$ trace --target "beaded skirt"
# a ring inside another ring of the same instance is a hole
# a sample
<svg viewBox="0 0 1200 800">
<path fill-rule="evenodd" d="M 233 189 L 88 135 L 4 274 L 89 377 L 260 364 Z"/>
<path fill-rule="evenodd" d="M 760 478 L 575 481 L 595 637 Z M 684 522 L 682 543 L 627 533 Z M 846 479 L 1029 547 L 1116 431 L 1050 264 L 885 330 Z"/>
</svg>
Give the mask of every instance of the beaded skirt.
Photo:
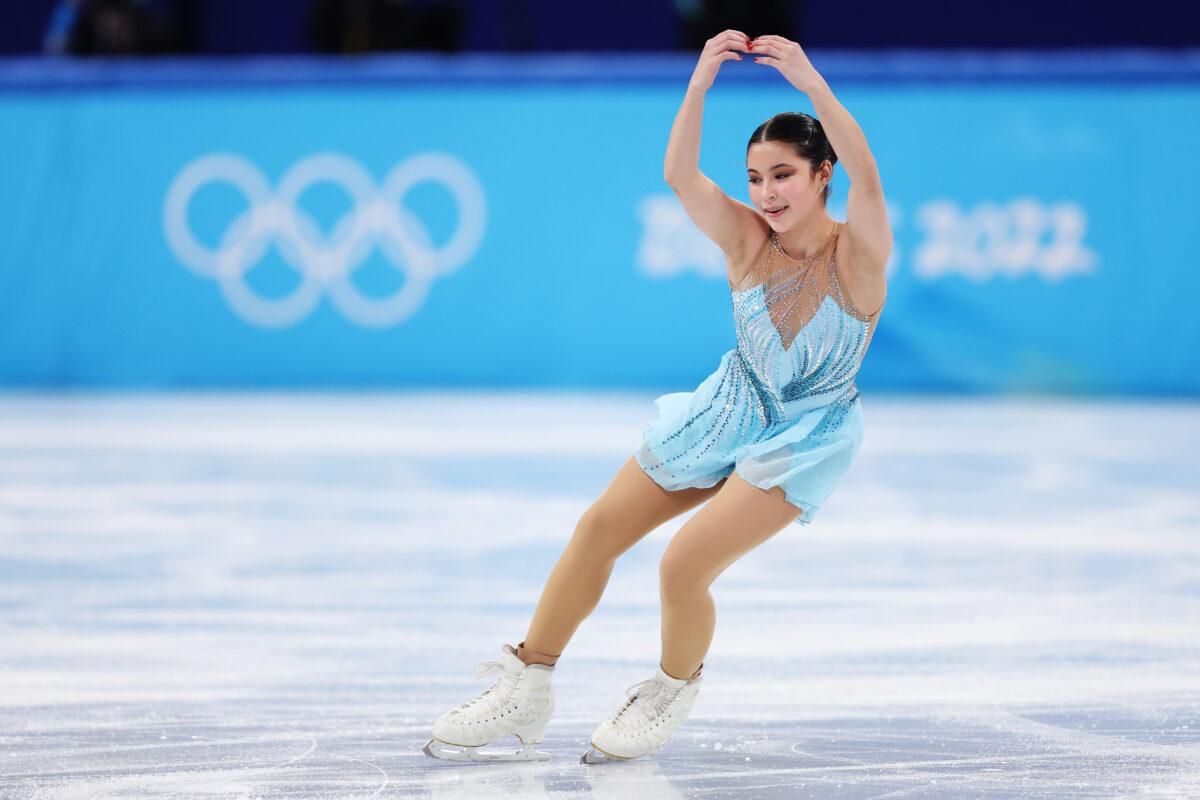
<svg viewBox="0 0 1200 800">
<path fill-rule="evenodd" d="M 835 260 L 840 223 L 820 251 L 804 261 L 788 257 L 772 234 L 768 237 L 744 279 L 730 287 L 738 345 L 722 355 L 719 365 L 694 391 L 665 394 L 654 400 L 660 416 L 645 428 L 635 459 L 644 471 L 666 490 L 710 487 L 734 473 L 760 489 L 782 488 L 787 501 L 798 508 L 797 524 L 808 524 L 847 471 L 864 438 L 862 402 L 854 380 L 882 309 L 868 316 L 859 312 L 842 286 Z"/>
</svg>

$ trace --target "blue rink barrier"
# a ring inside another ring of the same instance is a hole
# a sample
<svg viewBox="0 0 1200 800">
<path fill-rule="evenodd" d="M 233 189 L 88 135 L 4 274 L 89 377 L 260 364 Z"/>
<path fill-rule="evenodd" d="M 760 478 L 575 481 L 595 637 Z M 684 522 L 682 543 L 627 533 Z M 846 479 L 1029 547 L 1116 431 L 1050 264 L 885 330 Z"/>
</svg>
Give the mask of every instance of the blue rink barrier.
<svg viewBox="0 0 1200 800">
<path fill-rule="evenodd" d="M 0 254 L 0 384 L 14 387 L 481 386 L 680 389 L 694 386 L 735 342 L 722 254 L 693 227 L 661 177 L 666 140 L 695 59 L 692 55 L 629 57 L 591 55 L 117 62 L 0 61 L 1 215 L 9 242 Z M 1200 317 L 1197 313 L 1200 191 L 1200 60 L 1195 53 L 1122 52 L 1095 54 L 810 54 L 864 129 L 880 166 L 895 234 L 887 304 L 858 383 L 865 390 L 1192 395 L 1200 393 Z M 812 107 L 769 66 L 727 63 L 707 99 L 701 168 L 736 198 L 746 200 L 744 146 L 754 128 L 773 113 Z M 830 212 L 844 219 L 847 178 L 838 167 Z"/>
</svg>

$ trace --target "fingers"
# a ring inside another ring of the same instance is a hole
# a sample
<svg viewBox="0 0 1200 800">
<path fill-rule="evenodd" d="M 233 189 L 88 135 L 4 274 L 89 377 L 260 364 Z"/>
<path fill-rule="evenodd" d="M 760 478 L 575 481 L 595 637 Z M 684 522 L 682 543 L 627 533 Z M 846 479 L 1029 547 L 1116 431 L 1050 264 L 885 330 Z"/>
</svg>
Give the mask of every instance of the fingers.
<svg viewBox="0 0 1200 800">
<path fill-rule="evenodd" d="M 728 60 L 731 55 L 739 52 L 749 52 L 749 44 L 731 37 L 712 40 L 705 48 L 702 54 L 702 58 L 715 58 L 718 60 Z"/>
<path fill-rule="evenodd" d="M 707 41 L 706 45 L 711 45 L 718 46 L 730 42 L 747 43 L 751 39 L 747 35 L 739 31 L 731 29 L 718 34 Z"/>
<path fill-rule="evenodd" d="M 769 42 L 764 42 L 760 40 L 754 40 L 751 51 L 754 55 L 769 55 L 778 58 L 784 54 L 784 50 L 777 44 Z"/>
<path fill-rule="evenodd" d="M 744 51 L 749 51 L 749 37 L 743 34 L 733 32 L 729 32 L 727 38 L 723 40 L 723 45 L 732 50 L 734 49 Z"/>
<path fill-rule="evenodd" d="M 788 53 L 799 51 L 803 52 L 799 45 L 782 37 L 774 36 L 764 36 L 753 40 L 751 52 L 768 54 L 780 58 L 786 57 Z"/>
<path fill-rule="evenodd" d="M 748 51 L 750 38 L 745 34 L 735 30 L 728 30 L 710 38 L 704 48 L 705 53 L 719 52 L 725 50 L 735 50 Z"/>
</svg>

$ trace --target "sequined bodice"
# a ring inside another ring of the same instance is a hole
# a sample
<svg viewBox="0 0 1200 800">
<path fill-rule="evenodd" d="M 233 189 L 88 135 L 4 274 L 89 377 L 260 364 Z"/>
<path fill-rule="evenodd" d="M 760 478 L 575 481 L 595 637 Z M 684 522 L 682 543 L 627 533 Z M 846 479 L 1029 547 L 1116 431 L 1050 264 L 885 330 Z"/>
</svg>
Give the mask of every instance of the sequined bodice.
<svg viewBox="0 0 1200 800">
<path fill-rule="evenodd" d="M 789 418 L 808 409 L 857 394 L 854 380 L 873 334 L 879 311 L 868 317 L 857 310 L 842 285 L 836 263 L 837 240 L 843 226 L 840 222 L 821 250 L 803 261 L 789 258 L 771 232 L 746 275 L 731 288 L 738 357 L 745 378 L 753 387 L 765 421 Z"/>
</svg>

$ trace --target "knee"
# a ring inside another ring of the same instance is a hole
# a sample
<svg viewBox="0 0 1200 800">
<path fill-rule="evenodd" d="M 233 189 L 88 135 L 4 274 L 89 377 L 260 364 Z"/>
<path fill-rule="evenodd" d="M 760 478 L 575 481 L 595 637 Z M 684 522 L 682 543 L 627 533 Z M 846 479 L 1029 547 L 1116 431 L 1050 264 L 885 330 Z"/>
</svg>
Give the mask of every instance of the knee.
<svg viewBox="0 0 1200 800">
<path fill-rule="evenodd" d="M 583 513 L 576 524 L 570 546 L 581 548 L 592 558 L 615 560 L 622 552 L 619 546 L 615 520 L 611 520 L 605 512 L 596 506 L 592 506 Z"/>
<path fill-rule="evenodd" d="M 712 581 L 703 565 L 689 555 L 681 548 L 668 548 L 659 563 L 660 592 L 664 598 L 686 597 L 707 591 Z"/>
</svg>

